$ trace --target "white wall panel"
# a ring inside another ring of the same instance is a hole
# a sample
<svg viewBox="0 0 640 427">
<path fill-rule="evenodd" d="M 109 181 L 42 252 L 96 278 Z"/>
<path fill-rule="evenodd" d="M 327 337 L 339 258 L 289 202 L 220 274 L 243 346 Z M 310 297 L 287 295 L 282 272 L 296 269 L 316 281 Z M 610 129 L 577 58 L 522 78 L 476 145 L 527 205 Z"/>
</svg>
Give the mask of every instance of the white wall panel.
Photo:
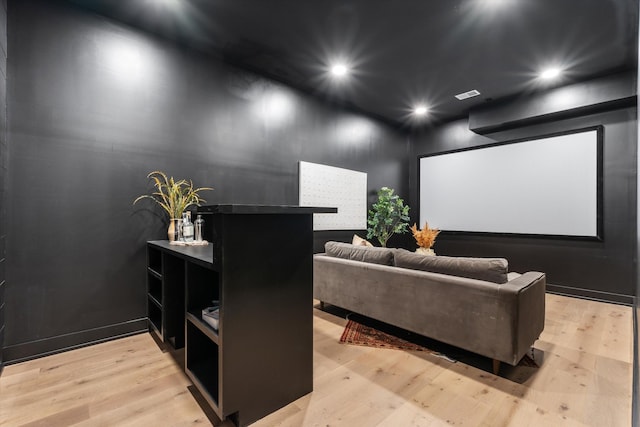
<svg viewBox="0 0 640 427">
<path fill-rule="evenodd" d="M 367 228 L 366 220 L 367 212 L 367 174 L 363 172 L 301 161 L 299 168 L 299 206 L 338 207 L 338 214 L 314 214 L 314 230 L 361 230 Z"/>
</svg>

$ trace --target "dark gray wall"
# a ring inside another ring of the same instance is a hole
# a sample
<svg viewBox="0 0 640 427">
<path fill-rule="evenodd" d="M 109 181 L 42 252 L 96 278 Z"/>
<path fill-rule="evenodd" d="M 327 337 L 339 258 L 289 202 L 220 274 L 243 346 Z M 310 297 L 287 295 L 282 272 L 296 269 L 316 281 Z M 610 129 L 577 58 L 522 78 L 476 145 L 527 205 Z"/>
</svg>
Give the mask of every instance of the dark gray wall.
<svg viewBox="0 0 640 427">
<path fill-rule="evenodd" d="M 212 186 L 216 190 L 206 195 L 208 203 L 249 203 L 296 204 L 298 200 L 298 161 L 302 160 L 369 172 L 369 192 L 385 185 L 395 187 L 402 196 L 407 194 L 408 139 L 397 131 L 365 117 L 327 105 L 281 85 L 98 17 L 52 2 L 9 0 L 9 60 L 8 81 L 10 159 L 6 309 L 6 359 L 11 362 L 139 330 L 145 326 L 145 241 L 166 238 L 166 224 L 154 205 L 130 205 L 135 197 L 150 190 L 145 174 L 157 168 L 177 177 L 192 178 L 197 186 Z M 336 233 L 340 237 L 350 238 L 349 233 Z M 318 236 L 318 247 L 327 235 Z"/>
<path fill-rule="evenodd" d="M 509 130 L 480 135 L 470 131 L 468 118 L 444 124 L 416 137 L 413 147 L 410 175 L 410 183 L 417 183 L 417 156 L 468 147 L 480 146 L 496 142 L 537 136 L 596 125 L 604 125 L 604 169 L 603 174 L 604 240 L 600 242 L 487 235 L 481 236 L 440 234 L 434 247 L 436 253 L 445 255 L 496 256 L 507 257 L 512 271 L 538 270 L 547 273 L 548 290 L 631 304 L 636 291 L 635 284 L 635 235 L 633 231 L 636 225 L 636 173 L 637 111 L 635 106 L 610 110 L 610 104 L 590 107 L 591 114 L 582 115 L 583 106 L 574 114 L 565 114 L 563 119 L 515 127 Z M 511 108 L 527 110 L 528 103 L 538 103 L 537 97 L 532 96 L 511 102 Z M 576 86 L 575 90 L 592 93 L 591 86 L 589 82 Z M 411 204 L 419 207 L 417 188 L 412 188 Z M 505 193 L 504 204 L 514 199 Z M 553 100 L 553 90 L 543 96 Z M 569 112 L 572 106 L 563 98 Z M 540 174 L 544 173 L 544 165 L 540 165 Z M 635 75 L 629 73 L 627 78 L 635 79 Z"/>
<path fill-rule="evenodd" d="M 7 4 L 5 0 L 0 3 L 0 374 L 4 365 L 4 351 L 3 353 L 5 330 L 5 303 L 6 275 L 6 261 L 7 205 L 7 189 L 8 151 L 7 128 L 7 98 L 6 94 L 7 52 Z"/>
</svg>

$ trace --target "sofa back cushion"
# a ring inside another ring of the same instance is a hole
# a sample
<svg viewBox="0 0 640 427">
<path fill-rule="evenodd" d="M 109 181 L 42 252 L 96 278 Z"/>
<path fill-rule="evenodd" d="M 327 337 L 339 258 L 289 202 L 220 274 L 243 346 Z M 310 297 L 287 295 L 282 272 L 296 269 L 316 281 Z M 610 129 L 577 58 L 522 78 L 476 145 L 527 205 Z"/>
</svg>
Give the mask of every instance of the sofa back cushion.
<svg viewBox="0 0 640 427">
<path fill-rule="evenodd" d="M 426 271 L 492 282 L 502 284 L 508 282 L 508 263 L 506 259 L 502 258 L 478 258 L 458 257 L 436 256 L 427 256 L 418 254 L 404 250 L 396 250 L 394 258 L 397 267 Z"/>
<path fill-rule="evenodd" d="M 325 253 L 330 256 L 352 260 L 385 265 L 393 265 L 394 254 L 392 250 L 385 248 L 373 247 L 354 245 L 346 243 L 329 241 L 325 245 Z"/>
</svg>

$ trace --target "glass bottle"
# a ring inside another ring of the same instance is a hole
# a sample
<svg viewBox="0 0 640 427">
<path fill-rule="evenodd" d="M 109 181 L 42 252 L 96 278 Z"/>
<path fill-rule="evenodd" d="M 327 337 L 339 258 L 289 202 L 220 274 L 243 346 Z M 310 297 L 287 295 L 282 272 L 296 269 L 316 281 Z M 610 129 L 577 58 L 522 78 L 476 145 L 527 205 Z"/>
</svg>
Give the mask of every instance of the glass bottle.
<svg viewBox="0 0 640 427">
<path fill-rule="evenodd" d="M 195 221 L 195 241 L 198 242 L 202 242 L 203 240 L 203 234 L 202 236 L 204 221 L 199 213 L 196 220 Z"/>
<path fill-rule="evenodd" d="M 183 224 L 182 228 L 183 234 L 183 238 L 185 242 L 193 242 L 194 238 L 194 226 L 190 218 L 190 211 L 188 211 L 183 213 Z"/>
<path fill-rule="evenodd" d="M 175 240 L 180 242 L 184 241 L 183 236 L 183 220 L 184 219 L 180 218 L 176 220 L 176 236 Z"/>
</svg>

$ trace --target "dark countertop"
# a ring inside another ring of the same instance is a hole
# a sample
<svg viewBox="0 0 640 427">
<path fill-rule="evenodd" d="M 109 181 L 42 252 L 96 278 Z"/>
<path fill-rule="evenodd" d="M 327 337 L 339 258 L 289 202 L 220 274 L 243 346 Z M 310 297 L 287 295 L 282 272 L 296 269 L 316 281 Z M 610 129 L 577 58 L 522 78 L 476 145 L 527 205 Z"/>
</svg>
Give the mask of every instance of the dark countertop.
<svg viewBox="0 0 640 427">
<path fill-rule="evenodd" d="M 163 250 L 168 251 L 184 259 L 195 261 L 199 264 L 209 267 L 213 266 L 213 246 L 211 242 L 206 246 L 189 246 L 171 245 L 168 240 L 147 241 L 147 243 Z"/>
<path fill-rule="evenodd" d="M 197 212 L 202 213 L 240 214 L 302 214 L 325 213 L 337 213 L 337 208 L 333 207 L 313 207 L 290 205 L 262 205 L 240 204 L 220 204 L 218 205 L 207 205 L 198 207 Z"/>
</svg>

